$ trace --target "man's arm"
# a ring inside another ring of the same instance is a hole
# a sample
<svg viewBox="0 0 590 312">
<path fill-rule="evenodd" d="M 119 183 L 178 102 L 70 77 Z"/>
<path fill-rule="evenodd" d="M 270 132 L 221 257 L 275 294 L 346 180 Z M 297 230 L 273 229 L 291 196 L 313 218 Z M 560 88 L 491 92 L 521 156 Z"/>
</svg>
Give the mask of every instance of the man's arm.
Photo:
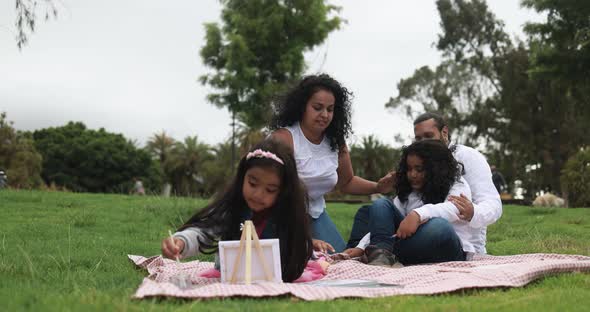
<svg viewBox="0 0 590 312">
<path fill-rule="evenodd" d="M 455 222 L 460 220 L 461 209 L 456 204 L 449 200 L 445 200 L 444 202 L 437 204 L 427 204 L 413 210 L 420 216 L 420 221 L 425 221 L 431 218 L 438 217 L 444 218 L 450 222 Z M 458 196 L 461 194 L 465 194 L 470 200 L 471 196 L 471 192 L 469 186 L 463 178 L 459 181 L 454 184 L 449 192 L 449 196 L 454 195 Z"/>
<path fill-rule="evenodd" d="M 491 170 L 484 156 L 477 151 L 471 148 L 463 146 L 458 146 L 455 155 L 456 159 L 464 165 L 465 171 L 464 178 L 470 186 L 472 194 L 472 205 L 467 205 L 469 210 L 473 206 L 473 216 L 469 221 L 470 226 L 476 228 L 485 227 L 496 222 L 502 216 L 502 205 L 500 197 L 493 183 L 491 175 Z"/>
</svg>

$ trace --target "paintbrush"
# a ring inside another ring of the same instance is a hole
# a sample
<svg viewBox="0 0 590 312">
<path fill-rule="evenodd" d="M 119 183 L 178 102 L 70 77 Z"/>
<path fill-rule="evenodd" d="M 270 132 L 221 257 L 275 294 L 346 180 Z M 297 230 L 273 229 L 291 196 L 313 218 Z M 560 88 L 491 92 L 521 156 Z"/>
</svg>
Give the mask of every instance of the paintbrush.
<svg viewBox="0 0 590 312">
<path fill-rule="evenodd" d="M 189 273 L 187 274 L 180 270 L 178 270 L 178 273 L 174 275 L 170 278 L 170 281 L 182 289 L 188 288 L 192 284 Z M 175 244 L 172 232 L 169 229 L 169 237 L 172 244 L 175 245 Z M 179 268 L 181 264 L 179 260 L 179 258 L 176 254 L 175 258 L 176 260 L 177 269 Z"/>
</svg>

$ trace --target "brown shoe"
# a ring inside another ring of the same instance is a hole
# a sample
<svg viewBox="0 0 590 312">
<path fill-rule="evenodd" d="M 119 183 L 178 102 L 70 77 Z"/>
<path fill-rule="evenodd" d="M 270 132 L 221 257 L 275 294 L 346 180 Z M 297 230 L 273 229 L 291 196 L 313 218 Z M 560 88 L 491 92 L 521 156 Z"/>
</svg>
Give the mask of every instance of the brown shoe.
<svg viewBox="0 0 590 312">
<path fill-rule="evenodd" d="M 388 250 L 379 248 L 373 245 L 369 245 L 365 250 L 365 254 L 367 255 L 367 260 L 369 265 L 381 266 L 386 267 L 391 267 L 397 263 L 399 263 L 394 255 Z"/>
</svg>

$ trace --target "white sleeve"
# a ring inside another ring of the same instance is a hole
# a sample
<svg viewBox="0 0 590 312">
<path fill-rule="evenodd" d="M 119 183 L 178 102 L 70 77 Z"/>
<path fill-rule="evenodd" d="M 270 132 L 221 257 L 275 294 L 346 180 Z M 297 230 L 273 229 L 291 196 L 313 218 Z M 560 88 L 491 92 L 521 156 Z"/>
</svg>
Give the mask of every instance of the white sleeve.
<svg viewBox="0 0 590 312">
<path fill-rule="evenodd" d="M 195 256 L 200 253 L 199 248 L 199 238 L 204 235 L 202 229 L 195 227 L 190 227 L 180 232 L 176 232 L 173 237 L 181 239 L 185 244 L 184 248 L 181 252 L 181 258 L 185 258 Z"/>
<path fill-rule="evenodd" d="M 363 250 L 370 244 L 370 233 L 367 233 L 359 242 L 356 247 L 357 248 L 359 248 Z"/>
<path fill-rule="evenodd" d="M 452 203 L 445 199 L 444 203 L 434 204 L 427 204 L 413 210 L 420 216 L 420 221 L 424 221 L 436 217 L 440 217 L 445 219 L 451 222 L 455 222 L 460 220 L 459 216 L 459 211 L 456 206 Z M 471 200 L 471 192 L 469 186 L 463 178 L 461 178 L 460 181 L 456 182 L 452 187 L 448 195 L 454 195 L 458 196 L 462 194 L 466 195 Z"/>
<path fill-rule="evenodd" d="M 478 228 L 485 227 L 496 222 L 502 216 L 502 203 L 498 192 L 493 184 L 491 170 L 484 156 L 474 149 L 463 146 L 458 146 L 456 157 L 464 166 L 465 172 L 464 177 L 471 189 L 472 195 L 472 201 L 474 208 L 474 214 L 469 224 L 472 228 Z"/>
</svg>

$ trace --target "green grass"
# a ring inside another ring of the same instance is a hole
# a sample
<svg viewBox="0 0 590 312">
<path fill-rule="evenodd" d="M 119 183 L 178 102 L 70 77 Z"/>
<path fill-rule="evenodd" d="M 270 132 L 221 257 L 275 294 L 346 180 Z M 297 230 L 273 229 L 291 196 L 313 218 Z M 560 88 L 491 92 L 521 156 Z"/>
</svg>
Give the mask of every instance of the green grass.
<svg viewBox="0 0 590 312">
<path fill-rule="evenodd" d="M 234 309 L 259 311 L 325 309 L 344 311 L 369 310 L 453 311 L 458 310 L 585 310 L 590 304 L 590 274 L 575 273 L 552 276 L 530 284 L 524 288 L 508 289 L 474 290 L 435 296 L 402 296 L 372 299 L 342 299 L 323 302 L 304 302 L 288 297 L 265 299 L 233 299 L 198 301 L 167 299 L 133 300 L 131 296 L 147 273 L 135 268 L 125 255 L 132 254 L 149 256 L 159 254 L 160 240 L 167 235 L 167 231 L 176 227 L 207 201 L 183 198 L 138 197 L 115 195 L 0 190 L 0 311 L 34 310 L 39 311 L 102 311 L 106 310 L 131 311 L 217 310 Z M 547 209 L 505 205 L 502 219 L 488 229 L 488 253 L 495 255 L 542 252 L 590 255 L 590 211 L 586 209 Z M 357 205 L 331 204 L 327 208 L 343 235 L 347 238 Z"/>
</svg>

